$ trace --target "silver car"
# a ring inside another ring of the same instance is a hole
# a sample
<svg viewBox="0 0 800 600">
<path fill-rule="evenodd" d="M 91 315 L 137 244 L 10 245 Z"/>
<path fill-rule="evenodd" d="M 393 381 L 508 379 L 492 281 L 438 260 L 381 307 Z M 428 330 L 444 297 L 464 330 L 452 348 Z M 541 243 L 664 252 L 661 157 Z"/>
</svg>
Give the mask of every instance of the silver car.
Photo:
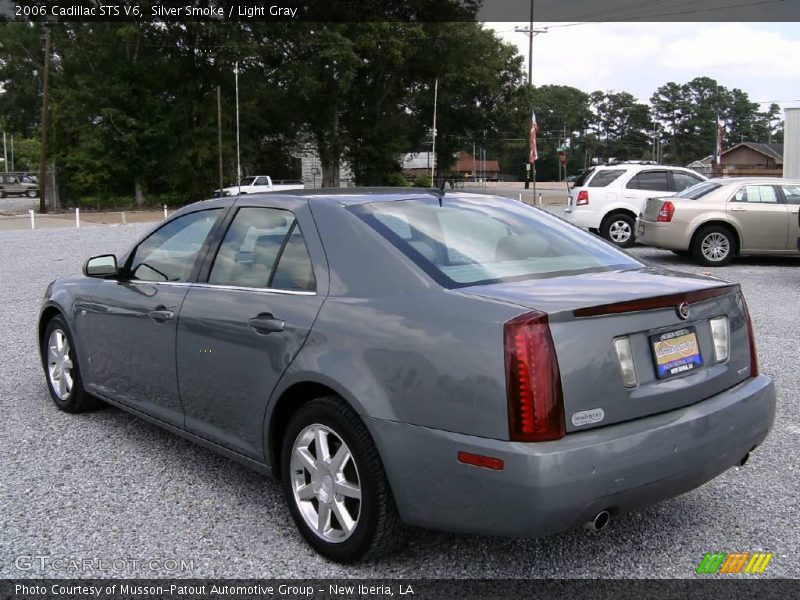
<svg viewBox="0 0 800 600">
<path fill-rule="evenodd" d="M 83 274 L 54 281 L 45 292 L 38 332 L 46 381 L 56 406 L 76 413 L 106 401 L 280 480 L 294 521 L 309 544 L 329 559 L 348 561 L 388 551 L 401 539 L 405 524 L 446 530 L 509 536 L 539 536 L 581 525 L 600 530 L 617 514 L 691 490 L 744 460 L 765 439 L 774 419 L 775 393 L 771 379 L 759 373 L 752 326 L 740 287 L 711 278 L 652 267 L 545 212 L 506 198 L 401 190 L 257 194 L 188 205 L 157 226 L 123 256 L 104 255 L 88 259 Z"/>
<path fill-rule="evenodd" d="M 774 178 L 717 178 L 695 185 L 670 198 L 649 198 L 637 222 L 637 241 L 643 244 L 692 255 L 699 263 L 710 266 L 721 266 L 727 264 L 737 255 L 800 255 L 800 181 Z"/>
</svg>

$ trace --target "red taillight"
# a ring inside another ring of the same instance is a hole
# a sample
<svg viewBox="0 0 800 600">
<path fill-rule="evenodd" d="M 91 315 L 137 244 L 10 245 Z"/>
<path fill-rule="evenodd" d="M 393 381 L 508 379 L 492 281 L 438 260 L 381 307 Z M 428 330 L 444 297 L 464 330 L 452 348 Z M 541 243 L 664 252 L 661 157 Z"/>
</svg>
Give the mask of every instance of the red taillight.
<svg viewBox="0 0 800 600">
<path fill-rule="evenodd" d="M 657 218 L 657 222 L 669 222 L 671 221 L 675 211 L 675 208 L 673 203 L 669 201 L 665 201 L 662 205 Z"/>
<path fill-rule="evenodd" d="M 565 435 L 565 424 L 562 387 L 556 354 L 546 314 L 534 311 L 508 321 L 504 326 L 504 335 L 510 439 L 514 441 L 533 442 L 559 439 Z"/>
<path fill-rule="evenodd" d="M 756 377 L 759 373 L 759 367 L 756 347 L 753 327 L 749 311 L 743 295 L 742 297 L 743 307 L 748 330 L 750 355 L 750 377 Z"/>
<path fill-rule="evenodd" d="M 578 192 L 576 203 L 577 206 L 588 205 L 589 203 L 589 195 L 587 190 L 583 190 Z"/>
</svg>

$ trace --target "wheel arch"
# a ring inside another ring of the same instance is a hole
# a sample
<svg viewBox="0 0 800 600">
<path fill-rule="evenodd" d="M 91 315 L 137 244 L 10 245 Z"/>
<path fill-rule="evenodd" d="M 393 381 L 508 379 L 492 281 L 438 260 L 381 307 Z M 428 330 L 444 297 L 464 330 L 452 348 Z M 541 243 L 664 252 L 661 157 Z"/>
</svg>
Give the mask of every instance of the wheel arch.
<svg viewBox="0 0 800 600">
<path fill-rule="evenodd" d="M 734 255 L 740 254 L 741 246 L 741 237 L 737 228 L 731 223 L 721 219 L 712 219 L 703 222 L 698 225 L 691 234 L 689 246 L 690 250 L 692 248 L 698 236 L 703 229 L 712 226 L 719 226 L 729 231 L 732 235 L 735 246 L 734 249 Z"/>
<path fill-rule="evenodd" d="M 61 308 L 54 304 L 49 304 L 43 308 L 41 312 L 38 324 L 38 334 L 37 339 L 41 348 L 43 337 L 48 324 L 54 317 L 59 316 L 63 319 L 66 319 L 65 315 Z"/>
<path fill-rule="evenodd" d="M 616 206 L 606 212 L 603 216 L 601 220 L 600 228 L 602 228 L 606 222 L 614 216 L 620 214 L 627 214 L 636 222 L 637 216 L 633 210 L 628 207 L 620 206 Z"/>
<path fill-rule="evenodd" d="M 279 393 L 277 398 L 268 410 L 264 429 L 265 441 L 265 457 L 268 461 L 275 479 L 281 479 L 281 451 L 283 439 L 283 434 L 291 418 L 301 406 L 317 398 L 328 396 L 337 396 L 360 417 L 360 412 L 357 407 L 338 386 L 311 380 L 296 381 Z"/>
</svg>

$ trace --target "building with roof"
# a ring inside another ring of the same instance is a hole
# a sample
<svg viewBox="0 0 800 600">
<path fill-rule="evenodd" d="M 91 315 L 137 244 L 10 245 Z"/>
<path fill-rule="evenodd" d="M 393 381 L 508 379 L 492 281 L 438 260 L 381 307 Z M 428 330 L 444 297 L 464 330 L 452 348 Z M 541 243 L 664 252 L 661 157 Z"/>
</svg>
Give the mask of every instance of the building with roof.
<svg viewBox="0 0 800 600">
<path fill-rule="evenodd" d="M 723 175 L 732 176 L 783 176 L 783 144 L 771 143 L 741 142 L 722 152 L 721 157 L 721 170 Z"/>
</svg>

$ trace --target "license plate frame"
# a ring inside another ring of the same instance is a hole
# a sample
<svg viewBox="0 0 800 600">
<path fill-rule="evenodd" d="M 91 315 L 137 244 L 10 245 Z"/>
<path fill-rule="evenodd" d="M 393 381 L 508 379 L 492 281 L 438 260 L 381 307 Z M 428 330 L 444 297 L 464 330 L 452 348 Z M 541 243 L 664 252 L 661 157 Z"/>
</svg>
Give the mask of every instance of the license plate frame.
<svg viewBox="0 0 800 600">
<path fill-rule="evenodd" d="M 645 224 L 641 222 L 639 222 L 637 226 L 637 236 L 641 236 L 644 234 L 645 230 Z"/>
<path fill-rule="evenodd" d="M 680 328 L 649 336 L 649 340 L 654 367 L 657 378 L 661 380 L 679 376 L 696 370 L 704 364 L 696 329 L 693 325 Z"/>
</svg>

